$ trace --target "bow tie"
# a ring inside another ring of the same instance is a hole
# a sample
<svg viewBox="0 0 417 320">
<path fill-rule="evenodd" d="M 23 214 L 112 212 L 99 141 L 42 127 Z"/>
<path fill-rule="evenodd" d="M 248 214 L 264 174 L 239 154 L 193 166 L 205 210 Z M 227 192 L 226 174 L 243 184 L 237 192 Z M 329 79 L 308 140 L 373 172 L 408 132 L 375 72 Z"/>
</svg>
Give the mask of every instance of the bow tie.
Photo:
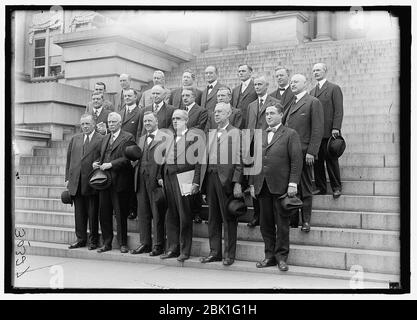
<svg viewBox="0 0 417 320">
<path fill-rule="evenodd" d="M 277 128 L 273 127 L 268 127 L 266 130 L 266 132 L 271 132 L 275 133 L 277 130 Z"/>
<path fill-rule="evenodd" d="M 210 85 L 208 87 L 209 91 L 211 89 L 213 89 L 213 87 L 214 86 Z"/>
<path fill-rule="evenodd" d="M 150 134 L 147 134 L 147 138 L 152 138 L 152 139 L 156 136 L 152 133 L 148 133 Z"/>
</svg>

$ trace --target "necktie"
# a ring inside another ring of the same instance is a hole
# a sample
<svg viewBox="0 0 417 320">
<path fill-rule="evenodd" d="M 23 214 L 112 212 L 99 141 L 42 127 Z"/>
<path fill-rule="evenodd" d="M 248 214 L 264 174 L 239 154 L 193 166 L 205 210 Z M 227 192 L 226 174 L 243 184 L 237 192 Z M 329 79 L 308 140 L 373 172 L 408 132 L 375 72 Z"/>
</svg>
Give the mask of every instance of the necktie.
<svg viewBox="0 0 417 320">
<path fill-rule="evenodd" d="M 211 90 L 212 92 L 213 87 L 214 86 L 210 85 L 206 88 L 208 88 L 208 92 L 206 93 L 210 94 Z"/>
<path fill-rule="evenodd" d="M 83 146 L 83 155 L 85 154 L 89 143 L 89 136 L 87 135 L 85 135 L 85 138 Z"/>
<path fill-rule="evenodd" d="M 152 141 L 153 140 L 155 135 L 151 133 L 149 134 L 147 134 L 147 144 L 149 145 Z"/>
<path fill-rule="evenodd" d="M 246 88 L 245 84 L 242 83 L 241 92 L 242 94 L 246 89 Z"/>
<path fill-rule="evenodd" d="M 98 115 L 98 112 L 95 108 L 94 113 L 94 115 L 97 119 Z"/>
<path fill-rule="evenodd" d="M 154 113 L 157 113 L 158 111 L 158 105 L 155 104 L 154 107 Z"/>
<path fill-rule="evenodd" d="M 109 143 L 111 145 L 114 143 L 115 139 L 114 133 L 113 135 L 112 133 Z"/>
<path fill-rule="evenodd" d="M 259 111 L 262 109 L 263 105 L 263 99 L 260 99 L 259 102 Z"/>
</svg>

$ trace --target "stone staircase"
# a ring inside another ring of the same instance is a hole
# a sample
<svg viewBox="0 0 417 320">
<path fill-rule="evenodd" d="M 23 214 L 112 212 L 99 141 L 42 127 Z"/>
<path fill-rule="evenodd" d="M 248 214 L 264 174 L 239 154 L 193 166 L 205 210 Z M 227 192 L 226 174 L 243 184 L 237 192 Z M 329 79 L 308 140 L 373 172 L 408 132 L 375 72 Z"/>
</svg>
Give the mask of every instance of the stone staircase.
<svg viewBox="0 0 417 320">
<path fill-rule="evenodd" d="M 207 65 L 214 64 L 219 67 L 222 82 L 232 86 L 237 83 L 236 70 L 239 62 L 246 61 L 257 71 L 271 72 L 279 61 L 293 70 L 309 75 L 311 67 L 316 61 L 325 61 L 329 67 L 329 80 L 333 79 L 341 86 L 344 94 L 345 114 L 342 131 L 347 143 L 347 148 L 340 160 L 343 195 L 335 201 L 330 194 L 314 196 L 311 233 L 306 234 L 291 228 L 290 239 L 289 274 L 350 280 L 355 273 L 363 269 L 363 280 L 379 283 L 382 288 L 388 288 L 388 282 L 398 282 L 400 270 L 400 197 L 399 142 L 399 69 L 398 42 L 394 40 L 378 41 L 356 40 L 307 45 L 295 48 L 272 49 L 264 51 L 238 51 L 221 55 L 207 54 L 197 57 L 193 63 L 187 63 L 184 67 L 192 67 L 200 75 Z M 37 147 L 33 149 L 33 155 L 21 157 L 20 178 L 15 189 L 15 215 L 16 227 L 25 229 L 27 239 L 31 244 L 28 251 L 32 254 L 153 263 L 204 268 L 226 269 L 221 263 L 201 264 L 197 258 L 209 253 L 207 224 L 194 225 L 192 258 L 183 264 L 171 259 L 164 260 L 146 255 L 122 254 L 116 250 L 101 255 L 84 249 L 68 250 L 67 245 L 75 240 L 73 208 L 60 202 L 60 194 L 64 190 L 65 156 L 70 135 L 66 134 L 64 141 L 52 141 L 49 147 Z M 245 226 L 253 212 L 249 213 L 241 218 L 238 229 L 237 262 L 228 269 L 257 272 L 278 273 L 276 268 L 257 269 L 254 262 L 262 259 L 264 247 L 259 228 L 251 229 Z M 137 221 L 128 221 L 128 243 L 131 248 L 136 247 L 139 241 Z M 169 84 L 179 83 L 183 67 L 168 76 Z M 206 206 L 202 215 L 208 215 Z"/>
</svg>

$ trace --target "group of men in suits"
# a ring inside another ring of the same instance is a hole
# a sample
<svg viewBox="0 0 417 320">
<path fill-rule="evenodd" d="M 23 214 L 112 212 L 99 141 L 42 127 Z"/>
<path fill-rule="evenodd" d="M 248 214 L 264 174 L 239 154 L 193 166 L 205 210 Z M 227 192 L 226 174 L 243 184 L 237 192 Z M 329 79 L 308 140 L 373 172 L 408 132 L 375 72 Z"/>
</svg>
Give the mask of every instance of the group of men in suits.
<svg viewBox="0 0 417 320">
<path fill-rule="evenodd" d="M 181 88 L 169 91 L 165 87 L 165 78 L 162 71 L 155 71 L 152 88 L 141 94 L 130 87 L 130 75 L 120 75 L 121 90 L 115 111 L 104 99 L 105 84 L 98 83 L 81 121 L 82 134 L 73 137 L 68 152 L 66 179 L 75 202 L 77 242 L 69 247 L 74 248 L 86 245 L 86 217 L 90 217 L 90 249 L 97 248 L 97 215 L 90 212 L 99 212 L 104 245 L 98 252 L 110 251 L 113 236 L 112 217 L 114 212 L 116 217 L 118 241 L 122 252 L 127 252 L 127 218 L 132 211 L 137 213 L 141 237 L 139 246 L 130 252 L 134 254 L 148 253 L 163 258 L 177 257 L 180 262 L 190 257 L 192 233 L 192 221 L 199 224 L 203 193 L 208 196 L 210 255 L 202 259 L 203 263 L 222 260 L 226 266 L 235 262 L 237 219 L 228 213 L 227 205 L 232 197 L 241 197 L 246 187 L 253 195 L 254 216 L 247 226 L 252 227 L 260 225 L 265 244 L 265 260 L 258 263 L 257 268 L 278 264 L 280 270 L 287 270 L 286 260 L 289 252 L 288 229 L 299 225 L 299 214 L 284 214 L 278 198 L 286 193 L 291 197 L 297 194 L 303 202 L 301 213 L 301 231 L 309 232 L 313 194 L 327 192 L 324 162 L 326 165 L 334 198 L 338 198 L 341 193 L 340 173 L 337 159 L 331 158 L 326 151 L 327 141 L 340 135 L 343 113 L 343 98 L 340 87 L 326 80 L 327 67 L 322 62 L 313 66 L 313 75 L 319 84 L 307 94 L 307 78 L 299 73 L 290 77 L 289 69 L 278 67 L 274 70 L 279 88 L 268 95 L 269 83 L 264 76 L 252 76 L 253 69 L 247 64 L 238 65 L 239 84 L 232 90 L 218 81 L 218 68 L 209 65 L 205 70 L 206 87 L 201 91 L 194 87 L 195 75 L 189 70 L 184 70 Z M 242 129 L 249 129 L 251 133 L 250 157 L 262 149 L 261 175 L 245 177 L 243 171 L 248 164 L 243 164 L 241 150 L 229 154 L 233 162 L 222 164 L 210 162 L 220 149 L 240 137 Z M 111 187 L 97 193 L 89 188 L 85 175 L 92 167 L 110 171 L 112 179 Z M 203 140 L 207 142 L 206 159 L 206 166 L 187 161 L 179 163 L 179 159 Z M 193 171 L 191 192 L 186 196 L 182 196 L 177 173 Z M 139 146 L 141 157 L 136 160 L 126 158 L 125 148 L 133 142 Z M 172 162 L 160 163 L 154 159 L 156 150 L 165 149 L 163 159 L 172 154 Z M 221 253 L 221 227 L 224 223 L 225 253 Z M 92 151 L 84 156 L 86 140 Z M 256 131 L 261 132 L 262 141 L 256 141 Z M 313 189 L 313 167 L 316 186 L 318 190 Z M 161 146 L 162 141 L 171 141 L 170 145 Z M 203 139 L 195 132 L 206 132 Z M 263 148 L 256 148 L 256 143 L 260 143 Z M 214 131 L 218 137 L 209 136 Z"/>
</svg>

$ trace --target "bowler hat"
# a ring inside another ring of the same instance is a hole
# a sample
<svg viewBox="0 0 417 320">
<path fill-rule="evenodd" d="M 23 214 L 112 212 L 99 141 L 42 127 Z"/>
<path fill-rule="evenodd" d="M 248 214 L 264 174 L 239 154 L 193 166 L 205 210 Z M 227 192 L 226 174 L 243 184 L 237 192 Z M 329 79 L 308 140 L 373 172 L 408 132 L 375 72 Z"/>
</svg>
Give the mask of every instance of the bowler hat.
<svg viewBox="0 0 417 320">
<path fill-rule="evenodd" d="M 243 198 L 237 198 L 231 197 L 231 198 L 228 203 L 227 208 L 228 211 L 231 216 L 235 217 L 239 217 L 247 213 L 247 207 L 245 202 Z"/>
<path fill-rule="evenodd" d="M 335 139 L 333 136 L 328 139 L 327 148 L 327 152 L 331 158 L 339 158 L 343 153 L 346 147 L 346 145 L 345 141 L 342 136 L 338 135 Z"/>
<path fill-rule="evenodd" d="M 129 141 L 125 144 L 124 153 L 125 157 L 131 161 L 135 161 L 140 159 L 142 155 L 142 152 L 138 145 L 134 142 L 133 141 Z"/>
<path fill-rule="evenodd" d="M 106 170 L 102 170 L 98 168 L 92 171 L 89 175 L 88 180 L 89 178 L 89 185 L 94 189 L 99 190 L 103 190 L 108 188 L 111 184 L 111 176 L 110 172 Z"/>
<path fill-rule="evenodd" d="M 158 187 L 153 190 L 152 191 L 152 201 L 155 202 L 158 207 L 167 205 L 166 204 L 166 200 L 165 193 L 162 187 Z"/>
<path fill-rule="evenodd" d="M 295 212 L 294 209 L 297 209 L 302 208 L 303 204 L 303 203 L 297 196 L 289 197 L 286 192 L 285 194 L 278 198 L 281 199 L 281 204 L 285 212 L 288 216 Z"/>
<path fill-rule="evenodd" d="M 73 201 L 73 200 L 68 190 L 66 190 L 61 193 L 61 199 L 62 203 L 67 204 L 71 204 L 72 207 Z"/>
</svg>

